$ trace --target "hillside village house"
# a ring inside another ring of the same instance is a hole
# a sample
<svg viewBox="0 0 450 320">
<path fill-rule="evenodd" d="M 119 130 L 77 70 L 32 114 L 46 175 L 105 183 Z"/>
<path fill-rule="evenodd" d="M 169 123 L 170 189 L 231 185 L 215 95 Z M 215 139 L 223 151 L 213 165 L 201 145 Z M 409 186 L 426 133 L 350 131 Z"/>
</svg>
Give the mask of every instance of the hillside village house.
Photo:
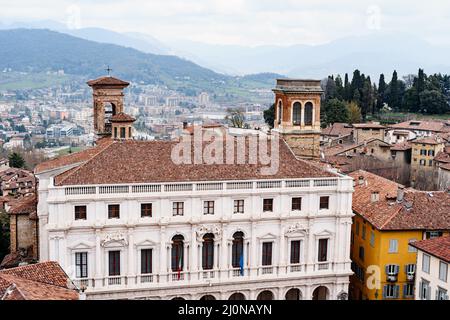
<svg viewBox="0 0 450 320">
<path fill-rule="evenodd" d="M 389 126 L 386 131 L 387 142 L 392 143 L 399 143 L 421 137 L 427 137 L 441 133 L 446 133 L 450 132 L 450 121 L 435 121 L 415 120 L 411 120 L 395 124 Z"/>
<path fill-rule="evenodd" d="M 111 76 L 88 82 L 94 89 L 95 130 L 102 137 L 94 148 L 45 162 L 36 168 L 39 184 L 40 260 L 56 260 L 80 287 L 86 287 L 87 299 L 228 299 L 232 300 L 255 299 L 347 299 L 350 273 L 350 234 L 352 214 L 351 208 L 353 185 L 352 178 L 331 172 L 302 159 L 318 157 L 320 128 L 320 86 L 318 81 L 279 80 L 276 89 L 278 114 L 284 115 L 277 128 L 288 139 L 279 141 L 279 171 L 272 176 L 260 175 L 260 165 L 238 164 L 173 164 L 171 151 L 177 141 L 134 141 L 129 133 L 133 119 L 123 117 L 123 88 L 128 84 Z M 306 139 L 301 142 L 297 135 Z"/>
<path fill-rule="evenodd" d="M 441 191 L 430 192 L 406 189 L 401 185 L 371 173 L 359 169 L 349 175 L 355 179 L 355 192 L 353 198 L 353 210 L 354 214 L 351 239 L 351 250 L 352 268 L 355 274 L 351 277 L 350 294 L 353 299 L 385 300 L 390 299 L 414 299 L 416 272 L 420 265 L 416 265 L 417 251 L 411 244 L 415 241 L 449 235 L 450 229 L 450 193 Z M 379 266 L 381 275 L 379 288 L 369 288 L 367 282 L 371 266 Z"/>
</svg>

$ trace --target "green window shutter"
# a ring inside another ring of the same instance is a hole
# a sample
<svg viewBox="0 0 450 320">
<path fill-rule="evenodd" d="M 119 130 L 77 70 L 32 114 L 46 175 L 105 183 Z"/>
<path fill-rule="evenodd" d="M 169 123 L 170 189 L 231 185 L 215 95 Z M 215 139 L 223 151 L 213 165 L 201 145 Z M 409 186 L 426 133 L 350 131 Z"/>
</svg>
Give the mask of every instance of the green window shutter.
<svg viewBox="0 0 450 320">
<path fill-rule="evenodd" d="M 395 298 L 399 298 L 400 285 L 399 287 L 399 285 L 395 285 L 394 290 L 394 296 Z"/>
<path fill-rule="evenodd" d="M 387 291 L 387 286 L 386 284 L 383 288 L 383 299 L 386 299 Z"/>
</svg>

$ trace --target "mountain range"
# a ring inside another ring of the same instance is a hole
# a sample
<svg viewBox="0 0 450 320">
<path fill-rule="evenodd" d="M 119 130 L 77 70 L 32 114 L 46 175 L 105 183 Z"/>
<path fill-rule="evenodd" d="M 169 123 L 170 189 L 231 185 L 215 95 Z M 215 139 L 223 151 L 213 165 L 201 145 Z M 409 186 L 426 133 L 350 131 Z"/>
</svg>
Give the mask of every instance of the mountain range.
<svg viewBox="0 0 450 320">
<path fill-rule="evenodd" d="M 390 34 L 377 31 L 367 35 L 340 39 L 324 44 L 314 46 L 301 44 L 285 46 L 275 45 L 258 46 L 254 47 L 246 46 L 210 44 L 185 40 L 159 40 L 151 35 L 140 33 L 122 33 L 100 28 L 69 29 L 63 24 L 53 21 L 38 21 L 30 23 L 18 23 L 0 26 L 0 28 L 45 28 L 72 35 L 77 37 L 102 43 L 108 43 L 133 48 L 146 53 L 173 55 L 187 59 L 197 64 L 223 74 L 234 75 L 241 75 L 266 72 L 282 74 L 293 77 L 323 78 L 331 74 L 341 74 L 358 69 L 374 78 L 383 73 L 389 78 L 395 68 L 400 75 L 416 73 L 418 68 L 424 68 L 427 73 L 441 72 L 450 74 L 450 62 L 447 57 L 450 48 L 431 44 L 413 34 Z"/>
<path fill-rule="evenodd" d="M 271 87 L 280 75 L 266 73 L 241 77 L 231 76 L 218 73 L 176 56 L 146 53 L 133 48 L 106 43 L 101 43 L 76 37 L 71 35 L 44 29 L 9 29 L 0 31 L 0 70 L 10 69 L 14 71 L 35 74 L 63 70 L 66 74 L 81 76 L 86 79 L 98 77 L 104 75 L 106 66 L 112 66 L 114 76 L 135 82 L 164 85 L 189 95 L 195 95 L 202 91 L 207 91 L 213 94 L 232 98 L 242 95 L 250 89 Z"/>
</svg>

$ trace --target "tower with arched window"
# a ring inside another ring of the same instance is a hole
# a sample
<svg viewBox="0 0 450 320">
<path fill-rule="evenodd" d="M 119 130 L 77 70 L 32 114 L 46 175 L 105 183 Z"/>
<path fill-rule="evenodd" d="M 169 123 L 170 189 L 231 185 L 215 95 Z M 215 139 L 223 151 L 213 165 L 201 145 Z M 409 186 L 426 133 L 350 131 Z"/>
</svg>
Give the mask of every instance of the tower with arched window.
<svg viewBox="0 0 450 320">
<path fill-rule="evenodd" d="M 124 96 L 123 89 L 127 87 L 130 83 L 110 76 L 106 76 L 97 79 L 88 81 L 87 84 L 93 89 L 94 129 L 97 135 L 102 136 L 110 136 L 112 133 L 112 127 L 111 118 L 124 111 Z"/>
<path fill-rule="evenodd" d="M 275 95 L 275 118 L 274 125 L 275 129 L 282 134 L 285 140 L 297 156 L 302 158 L 311 159 L 319 158 L 320 154 L 320 105 L 322 90 L 320 84 L 320 80 L 279 79 L 278 79 L 276 87 L 274 90 Z"/>
</svg>

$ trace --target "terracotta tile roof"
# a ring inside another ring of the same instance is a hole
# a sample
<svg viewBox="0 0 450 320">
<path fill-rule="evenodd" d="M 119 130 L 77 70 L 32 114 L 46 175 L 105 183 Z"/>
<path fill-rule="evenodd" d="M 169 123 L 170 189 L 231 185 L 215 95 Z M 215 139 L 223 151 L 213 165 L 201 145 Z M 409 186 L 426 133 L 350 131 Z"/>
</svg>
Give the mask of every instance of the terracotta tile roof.
<svg viewBox="0 0 450 320">
<path fill-rule="evenodd" d="M 400 123 L 394 124 L 389 126 L 389 128 L 395 129 L 418 130 L 425 131 L 442 132 L 446 132 L 450 131 L 450 126 L 444 121 L 431 121 L 413 120 L 409 120 L 411 121 L 407 121 Z"/>
<path fill-rule="evenodd" d="M 133 117 L 123 112 L 120 112 L 110 118 L 110 121 L 113 122 L 134 122 L 136 119 Z"/>
<path fill-rule="evenodd" d="M 79 300 L 79 295 L 77 291 L 73 289 L 69 289 L 48 284 L 37 281 L 29 280 L 19 277 L 13 275 L 3 274 L 0 273 L 0 279 L 2 279 L 10 284 L 4 291 L 2 295 L 4 300 Z M 12 292 L 5 294 L 8 289 Z"/>
<path fill-rule="evenodd" d="M 442 151 L 440 152 L 438 152 L 434 159 L 434 161 L 439 162 L 446 163 L 450 163 L 450 153 L 449 153 Z"/>
<path fill-rule="evenodd" d="M 404 199 L 400 203 L 396 201 L 397 190 L 400 185 L 392 181 L 362 170 L 358 170 L 349 175 L 355 179 L 355 191 L 353 195 L 353 211 L 365 219 L 375 227 L 380 230 L 450 230 L 450 194 L 443 191 L 427 192 L 410 189 L 404 189 Z M 379 201 L 372 202 L 371 197 L 373 192 L 378 192 L 379 196 Z M 362 177 L 364 182 L 359 185 L 359 177 Z"/>
<path fill-rule="evenodd" d="M 378 129 L 382 129 L 386 128 L 386 127 L 378 123 L 360 123 L 356 124 L 353 124 L 353 127 L 359 129 L 359 128 Z"/>
<path fill-rule="evenodd" d="M 441 164 L 440 163 L 439 168 L 449 171 L 450 171 L 450 163 L 446 163 L 445 164 Z"/>
<path fill-rule="evenodd" d="M 4 296 L 7 289 L 12 289 L 12 295 L 6 295 L 5 299 L 38 300 L 77 300 L 79 296 L 73 284 L 69 279 L 67 275 L 56 262 L 45 262 L 8 269 L 4 270 L 0 270 L 0 298 Z"/>
<path fill-rule="evenodd" d="M 442 144 L 446 142 L 440 137 L 433 135 L 429 137 L 417 138 L 413 140 L 411 140 L 411 143 L 424 144 L 431 144 L 433 145 Z"/>
<path fill-rule="evenodd" d="M 387 147 L 391 145 L 390 144 L 381 140 L 377 138 L 372 138 L 364 142 L 357 144 L 358 143 L 350 144 L 342 144 L 330 147 L 323 147 L 323 151 L 326 157 L 327 156 L 334 156 L 339 155 L 359 147 L 366 145 L 368 145 L 373 142 L 377 140 Z"/>
<path fill-rule="evenodd" d="M 111 76 L 104 76 L 106 77 L 101 77 L 97 79 L 87 81 L 87 84 L 92 87 L 93 86 L 94 86 L 101 85 L 99 86 L 107 85 L 120 86 L 125 87 L 129 85 L 129 82 L 127 82 Z"/>
<path fill-rule="evenodd" d="M 411 245 L 423 251 L 449 263 L 450 261 L 450 235 L 441 237 L 425 240 L 418 241 L 411 243 Z"/>
<path fill-rule="evenodd" d="M 338 136 L 336 137 L 344 136 L 348 135 L 352 133 L 353 129 L 350 124 L 342 123 L 333 123 L 332 125 L 327 127 L 323 129 L 322 130 L 321 134 L 323 135 L 332 136 Z"/>
<path fill-rule="evenodd" d="M 393 151 L 403 151 L 410 150 L 412 147 L 410 142 L 404 142 L 402 143 L 398 143 L 391 146 L 393 147 L 389 148 Z"/>
<path fill-rule="evenodd" d="M 67 155 L 62 156 L 57 158 L 46 161 L 36 166 L 35 171 L 34 169 L 35 174 L 39 174 L 51 170 L 67 166 L 83 163 L 90 159 L 113 143 L 113 139 L 105 138 L 97 141 L 97 146 L 78 152 Z"/>
<path fill-rule="evenodd" d="M 164 182 L 199 181 L 213 181 L 259 179 L 303 178 L 326 177 L 336 176 L 306 161 L 297 159 L 283 140 L 279 142 L 280 155 L 278 172 L 274 175 L 264 175 L 260 173 L 261 164 L 256 165 L 248 164 L 248 146 L 245 164 L 237 164 L 235 151 L 235 159 L 234 164 L 175 164 L 171 158 L 172 150 L 178 142 L 174 141 L 115 141 L 98 153 L 88 161 L 55 177 L 55 185 L 77 185 L 133 183 Z M 222 159 L 226 159 L 225 152 Z"/>
<path fill-rule="evenodd" d="M 37 210 L 37 199 L 36 194 L 34 194 L 30 195 L 24 196 L 16 200 L 9 202 L 8 204 L 10 207 L 8 211 L 8 214 L 14 215 L 27 214 L 31 215 L 36 214 Z"/>
</svg>

